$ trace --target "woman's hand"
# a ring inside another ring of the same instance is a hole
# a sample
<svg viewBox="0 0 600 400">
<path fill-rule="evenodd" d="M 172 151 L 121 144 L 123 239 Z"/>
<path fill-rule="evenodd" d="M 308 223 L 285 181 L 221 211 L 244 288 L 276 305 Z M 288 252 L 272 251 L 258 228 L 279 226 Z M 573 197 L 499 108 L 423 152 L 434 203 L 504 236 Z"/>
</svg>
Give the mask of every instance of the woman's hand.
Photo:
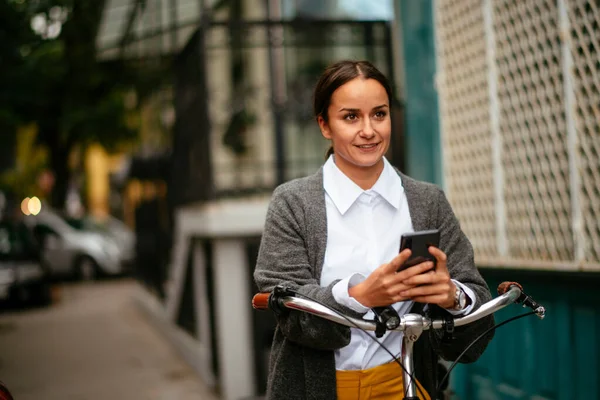
<svg viewBox="0 0 600 400">
<path fill-rule="evenodd" d="M 401 297 L 408 298 L 416 302 L 435 304 L 448 310 L 454 306 L 454 295 L 456 288 L 450 277 L 446 264 L 447 258 L 445 253 L 434 246 L 430 246 L 428 250 L 435 257 L 437 262 L 435 270 L 422 274 L 414 274 L 402 282 L 408 288 L 400 293 Z"/>
<path fill-rule="evenodd" d="M 409 293 L 418 283 L 415 284 L 411 283 L 411 279 L 415 279 L 420 275 L 429 275 L 425 273 L 432 269 L 434 264 L 430 261 L 425 262 L 406 269 L 397 273 L 398 268 L 410 257 L 411 253 L 409 248 L 401 252 L 390 262 L 379 267 L 368 276 L 364 281 L 349 289 L 349 295 L 354 298 L 365 307 L 371 308 L 381 306 L 386 306 L 401 301 L 411 299 L 411 297 L 401 293 Z"/>
</svg>

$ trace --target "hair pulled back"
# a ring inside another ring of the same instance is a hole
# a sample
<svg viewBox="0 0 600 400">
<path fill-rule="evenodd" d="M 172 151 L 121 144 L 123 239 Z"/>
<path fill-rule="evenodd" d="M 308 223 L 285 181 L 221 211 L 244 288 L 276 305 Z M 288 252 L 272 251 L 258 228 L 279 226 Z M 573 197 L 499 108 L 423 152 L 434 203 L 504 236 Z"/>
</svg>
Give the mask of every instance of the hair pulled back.
<svg viewBox="0 0 600 400">
<path fill-rule="evenodd" d="M 332 96 L 336 89 L 348 82 L 358 77 L 365 79 L 373 79 L 379 82 L 385 88 L 390 104 L 392 99 L 392 90 L 391 85 L 387 77 L 368 61 L 343 60 L 329 66 L 325 70 L 319 79 L 315 87 L 313 99 L 313 107 L 315 119 L 320 116 L 326 121 L 328 121 L 328 108 L 330 104 Z"/>
<path fill-rule="evenodd" d="M 333 92 L 346 83 L 358 77 L 365 79 L 373 79 L 379 82 L 384 88 L 388 96 L 388 100 L 391 105 L 392 98 L 392 90 L 391 85 L 387 77 L 368 61 L 343 60 L 335 63 L 327 67 L 319 79 L 315 87 L 313 98 L 313 110 L 315 118 L 322 117 L 325 122 L 328 122 L 328 110 Z M 333 148 L 330 148 L 327 153 L 327 157 L 333 153 Z"/>
</svg>

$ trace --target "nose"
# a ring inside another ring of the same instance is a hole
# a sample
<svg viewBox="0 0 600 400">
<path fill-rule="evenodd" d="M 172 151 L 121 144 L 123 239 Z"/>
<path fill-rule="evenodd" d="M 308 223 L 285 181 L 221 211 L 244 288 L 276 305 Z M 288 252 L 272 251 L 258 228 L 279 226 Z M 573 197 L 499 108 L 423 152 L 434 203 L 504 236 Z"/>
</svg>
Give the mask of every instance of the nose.
<svg viewBox="0 0 600 400">
<path fill-rule="evenodd" d="M 375 136 L 375 131 L 371 123 L 370 119 L 365 119 L 360 130 L 359 135 L 364 138 L 369 139 Z"/>
</svg>

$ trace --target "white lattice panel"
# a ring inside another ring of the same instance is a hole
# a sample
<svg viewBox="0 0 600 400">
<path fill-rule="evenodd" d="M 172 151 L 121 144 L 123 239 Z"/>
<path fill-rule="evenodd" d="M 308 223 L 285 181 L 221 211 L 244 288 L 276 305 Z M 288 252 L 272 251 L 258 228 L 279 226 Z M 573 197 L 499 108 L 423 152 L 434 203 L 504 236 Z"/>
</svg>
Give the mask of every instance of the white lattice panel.
<svg viewBox="0 0 600 400">
<path fill-rule="evenodd" d="M 441 119 L 447 192 L 465 230 L 473 242 L 478 260 L 484 265 L 600 270 L 600 4 L 593 0 L 437 0 L 436 5 L 436 21 Z"/>
<path fill-rule="evenodd" d="M 494 1 L 494 28 L 497 48 L 496 61 L 498 68 L 498 95 L 500 106 L 500 128 L 503 145 L 504 189 L 506 206 L 508 250 L 511 257 L 524 260 L 560 261 L 573 259 L 573 233 L 571 229 L 568 152 L 563 96 L 564 90 L 561 66 L 561 48 L 556 0 Z"/>
<path fill-rule="evenodd" d="M 574 87 L 576 103 L 575 120 L 579 142 L 578 152 L 580 163 L 581 185 L 580 198 L 581 202 L 584 243 L 583 255 L 585 263 L 600 262 L 600 83 L 600 3 L 593 1 L 569 0 L 568 5 L 568 15 L 571 27 L 571 52 L 574 63 Z"/>
<path fill-rule="evenodd" d="M 461 226 L 471 239 L 478 257 L 492 257 L 497 255 L 495 228 L 495 218 L 489 104 L 486 59 L 486 46 L 484 24 L 480 0 L 456 0 L 440 2 L 436 14 L 437 36 L 440 74 L 438 80 L 440 95 L 443 100 L 440 105 L 447 195 L 461 221 Z"/>
</svg>

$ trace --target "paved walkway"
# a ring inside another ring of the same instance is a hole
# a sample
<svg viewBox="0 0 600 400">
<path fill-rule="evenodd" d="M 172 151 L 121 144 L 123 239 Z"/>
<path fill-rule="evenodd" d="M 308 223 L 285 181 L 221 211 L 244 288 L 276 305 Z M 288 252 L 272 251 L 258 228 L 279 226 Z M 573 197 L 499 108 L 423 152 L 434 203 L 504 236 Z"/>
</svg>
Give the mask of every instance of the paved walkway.
<svg viewBox="0 0 600 400">
<path fill-rule="evenodd" d="M 0 378 L 10 389 L 16 400 L 183 400 L 217 400 L 216 396 L 205 387 L 192 370 L 149 322 L 132 297 L 136 283 L 125 280 L 86 284 L 74 284 L 61 286 L 59 300 L 50 307 L 20 311 L 0 312 Z"/>
</svg>

